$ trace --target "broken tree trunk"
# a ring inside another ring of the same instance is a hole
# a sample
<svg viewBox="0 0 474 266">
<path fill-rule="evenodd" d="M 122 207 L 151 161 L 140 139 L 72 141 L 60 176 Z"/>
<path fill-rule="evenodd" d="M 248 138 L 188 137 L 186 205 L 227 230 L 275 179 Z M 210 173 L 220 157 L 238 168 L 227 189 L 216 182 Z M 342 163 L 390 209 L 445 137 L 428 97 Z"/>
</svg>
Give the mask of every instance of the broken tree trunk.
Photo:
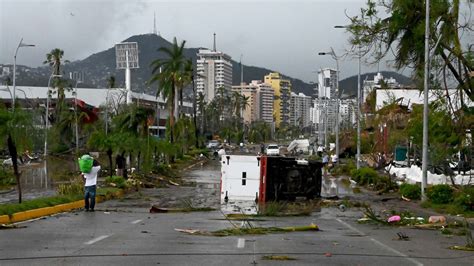
<svg viewBox="0 0 474 266">
<path fill-rule="evenodd" d="M 17 158 L 18 158 L 16 145 L 15 144 L 11 136 L 11 134 L 9 134 L 7 139 L 8 149 L 12 159 L 12 163 L 15 177 L 16 177 L 16 179 L 18 190 L 19 203 L 22 203 L 22 193 L 20 181 L 20 175 L 18 171 L 18 163 Z"/>
</svg>

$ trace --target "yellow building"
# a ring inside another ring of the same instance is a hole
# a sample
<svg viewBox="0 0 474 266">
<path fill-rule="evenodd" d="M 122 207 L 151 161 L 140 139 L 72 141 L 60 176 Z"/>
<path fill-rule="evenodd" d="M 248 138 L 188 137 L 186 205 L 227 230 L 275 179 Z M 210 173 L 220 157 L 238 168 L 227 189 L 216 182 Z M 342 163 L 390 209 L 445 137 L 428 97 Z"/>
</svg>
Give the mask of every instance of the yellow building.
<svg viewBox="0 0 474 266">
<path fill-rule="evenodd" d="M 290 116 L 290 106 L 291 84 L 290 80 L 282 79 L 282 76 L 280 74 L 273 71 L 264 77 L 264 82 L 268 84 L 272 87 L 274 91 L 273 112 L 274 120 L 275 118 L 276 127 L 280 127 L 281 124 L 288 124 Z"/>
</svg>

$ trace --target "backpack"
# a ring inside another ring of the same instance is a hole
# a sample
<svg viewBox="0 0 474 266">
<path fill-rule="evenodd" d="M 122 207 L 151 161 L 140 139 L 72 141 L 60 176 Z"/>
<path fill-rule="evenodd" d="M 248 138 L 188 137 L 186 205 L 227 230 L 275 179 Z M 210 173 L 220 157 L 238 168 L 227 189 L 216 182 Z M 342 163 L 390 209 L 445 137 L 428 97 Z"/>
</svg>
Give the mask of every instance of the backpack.
<svg viewBox="0 0 474 266">
<path fill-rule="evenodd" d="M 78 160 L 80 171 L 83 173 L 88 173 L 91 171 L 93 164 L 93 157 L 90 157 L 92 156 L 85 154 L 87 155 L 84 155 L 80 158 Z"/>
</svg>

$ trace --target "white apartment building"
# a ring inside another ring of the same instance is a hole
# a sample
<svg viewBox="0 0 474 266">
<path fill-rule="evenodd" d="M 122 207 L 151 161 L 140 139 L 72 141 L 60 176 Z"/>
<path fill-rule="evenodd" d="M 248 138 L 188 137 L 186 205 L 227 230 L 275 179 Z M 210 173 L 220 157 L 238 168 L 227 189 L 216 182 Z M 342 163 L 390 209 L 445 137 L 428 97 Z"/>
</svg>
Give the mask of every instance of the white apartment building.
<svg viewBox="0 0 474 266">
<path fill-rule="evenodd" d="M 325 98 L 334 99 L 336 98 L 337 80 L 337 72 L 335 69 L 327 68 L 323 68 L 318 71 L 318 97 L 321 98 Z"/>
<path fill-rule="evenodd" d="M 312 102 L 311 96 L 306 96 L 305 94 L 301 93 L 298 94 L 291 92 L 290 101 L 290 125 L 295 126 L 302 128 L 306 127 L 311 125 L 310 115 L 310 111 Z"/>
<path fill-rule="evenodd" d="M 342 99 L 339 104 L 339 108 L 340 122 L 341 128 L 349 129 L 353 127 L 356 122 L 356 108 L 357 106 L 356 99 Z"/>
<path fill-rule="evenodd" d="M 387 86 L 387 88 L 392 89 L 400 88 L 400 84 L 393 78 L 392 77 L 388 78 L 384 78 L 382 74 L 380 73 L 376 73 L 378 74 L 374 76 L 373 80 L 364 80 L 363 85 L 363 89 L 361 97 L 362 101 L 361 104 L 365 103 L 368 96 L 374 89 L 380 89 L 382 86 L 382 80 Z"/>
<path fill-rule="evenodd" d="M 202 93 L 204 96 L 207 103 L 213 100 L 217 93 L 218 88 L 223 87 L 225 88 L 227 92 L 230 92 L 232 85 L 232 66 L 231 57 L 222 52 L 204 49 L 200 49 L 197 55 L 197 67 L 196 88 L 198 93 Z"/>
<path fill-rule="evenodd" d="M 245 96 L 249 98 L 249 104 L 243 112 L 243 118 L 245 123 L 250 123 L 256 121 L 263 121 L 269 123 L 273 123 L 273 108 L 274 90 L 270 85 L 258 80 L 254 80 L 249 84 L 243 84 L 239 86 L 232 86 L 232 91 L 238 91 Z"/>
</svg>

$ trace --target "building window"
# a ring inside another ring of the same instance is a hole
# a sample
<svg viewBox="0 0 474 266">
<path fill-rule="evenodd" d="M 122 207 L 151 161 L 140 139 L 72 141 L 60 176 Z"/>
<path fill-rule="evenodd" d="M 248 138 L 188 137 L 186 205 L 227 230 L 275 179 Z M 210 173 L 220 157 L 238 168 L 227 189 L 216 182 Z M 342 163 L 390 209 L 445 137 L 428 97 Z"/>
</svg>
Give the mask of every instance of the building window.
<svg viewBox="0 0 474 266">
<path fill-rule="evenodd" d="M 242 172 L 242 186 L 246 186 L 246 172 Z"/>
</svg>

